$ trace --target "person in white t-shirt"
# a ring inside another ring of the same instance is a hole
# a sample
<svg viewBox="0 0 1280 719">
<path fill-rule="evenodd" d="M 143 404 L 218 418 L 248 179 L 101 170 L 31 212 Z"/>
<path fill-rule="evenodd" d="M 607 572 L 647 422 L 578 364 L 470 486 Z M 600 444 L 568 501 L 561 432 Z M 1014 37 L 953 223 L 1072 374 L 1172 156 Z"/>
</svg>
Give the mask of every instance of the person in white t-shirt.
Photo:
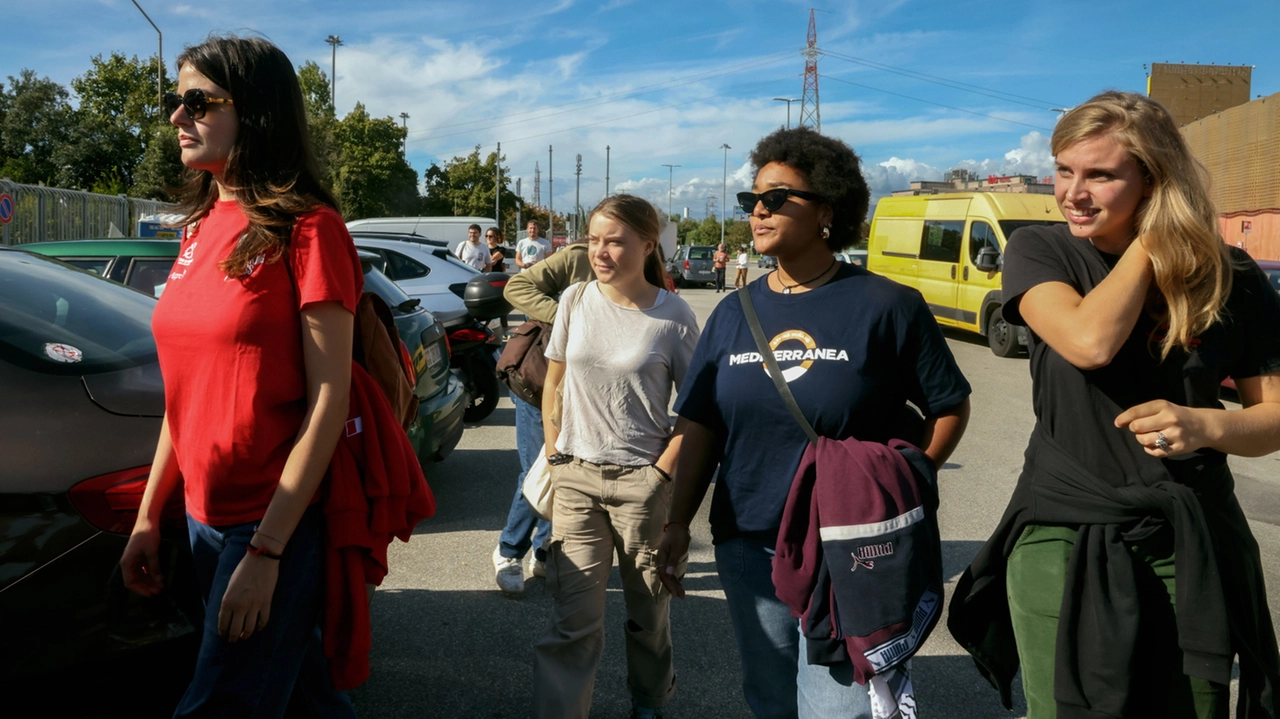
<svg viewBox="0 0 1280 719">
<path fill-rule="evenodd" d="M 563 293 L 546 352 L 548 363 L 543 391 L 544 448 L 555 488 L 546 569 L 554 603 L 551 627 L 535 645 L 534 715 L 538 717 L 585 717 L 589 713 L 596 671 L 604 644 L 606 585 L 616 551 L 627 615 L 626 658 L 633 717 L 655 718 L 675 691 L 669 611 L 670 593 L 663 587 L 651 555 L 662 538 L 684 424 L 672 426 L 667 407 L 673 391 L 683 380 L 699 336 L 698 321 L 686 301 L 662 287 L 662 267 L 658 257 L 659 215 L 647 200 L 623 194 L 606 198 L 593 211 L 589 222 L 588 257 L 598 280 L 571 285 Z M 564 389 L 559 423 L 554 422 L 557 387 Z"/>
<path fill-rule="evenodd" d="M 515 261 L 517 266 L 522 270 L 528 268 L 552 254 L 552 244 L 547 240 L 539 237 L 539 228 L 536 220 L 530 220 L 527 226 L 528 236 L 517 243 Z"/>
<path fill-rule="evenodd" d="M 471 224 L 468 230 L 468 239 L 460 243 L 456 248 L 454 254 L 463 262 L 482 272 L 489 272 L 492 266 L 491 254 L 488 248 L 480 242 L 481 234 L 481 227 L 477 224 Z"/>
<path fill-rule="evenodd" d="M 737 259 L 736 271 L 734 288 L 747 286 L 748 282 L 747 277 L 748 272 L 749 256 L 746 248 L 744 245 L 740 250 Z"/>
</svg>

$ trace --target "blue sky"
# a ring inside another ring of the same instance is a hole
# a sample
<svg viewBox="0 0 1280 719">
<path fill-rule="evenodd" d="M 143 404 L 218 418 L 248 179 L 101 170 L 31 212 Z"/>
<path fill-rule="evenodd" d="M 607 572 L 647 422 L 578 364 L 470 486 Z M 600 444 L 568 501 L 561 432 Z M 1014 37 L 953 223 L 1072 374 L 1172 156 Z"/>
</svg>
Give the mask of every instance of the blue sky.
<svg viewBox="0 0 1280 719">
<path fill-rule="evenodd" d="M 379 117 L 409 113 L 408 159 L 418 172 L 480 144 L 486 154 L 500 141 L 509 166 L 531 199 L 535 161 L 542 169 L 542 200 L 547 201 L 548 144 L 554 146 L 554 206 L 566 210 L 574 204 L 574 155 L 582 153 L 581 203 L 589 207 L 604 193 L 606 145 L 611 147 L 610 189 L 635 192 L 666 206 L 669 164 L 674 164 L 674 207 L 702 217 L 710 194 L 720 197 L 726 159 L 729 197 L 751 184 L 750 149 L 759 138 L 786 122 L 786 106 L 772 97 L 801 97 L 809 7 L 817 7 L 820 106 L 823 133 L 841 137 L 858 151 L 877 196 L 955 167 L 1045 175 L 1052 170 L 1047 141 L 1058 113 L 1105 88 L 1144 91 L 1146 62 L 1253 64 L 1253 95 L 1280 92 L 1280 8 L 1274 0 L 1209 4 L 1179 0 L 1042 2 L 903 0 L 805 2 L 737 0 L 686 1 L 644 0 L 505 2 L 275 0 L 183 2 L 139 1 L 163 32 L 169 67 L 179 50 L 213 31 L 256 31 L 278 43 L 298 66 L 309 59 L 330 67 L 329 34 L 338 34 L 337 105 L 343 115 L 358 101 Z M 64 84 L 87 69 L 91 57 L 100 53 L 155 54 L 157 35 L 128 0 L 39 0 L 6 3 L 0 25 L 0 77 L 28 68 Z M 800 103 L 792 103 L 792 122 L 799 120 Z"/>
</svg>

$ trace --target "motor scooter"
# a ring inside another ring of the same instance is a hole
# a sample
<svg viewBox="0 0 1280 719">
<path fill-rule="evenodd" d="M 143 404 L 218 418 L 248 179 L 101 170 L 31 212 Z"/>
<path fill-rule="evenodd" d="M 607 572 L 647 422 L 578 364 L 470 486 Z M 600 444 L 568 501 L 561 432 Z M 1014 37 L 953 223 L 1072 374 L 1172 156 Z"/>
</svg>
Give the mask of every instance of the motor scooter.
<svg viewBox="0 0 1280 719">
<path fill-rule="evenodd" d="M 467 282 L 450 285 L 449 289 L 464 300 L 465 312 L 438 317 L 445 328 L 449 352 L 450 370 L 462 383 L 468 394 L 468 401 L 463 417 L 465 422 L 478 422 L 489 416 L 495 408 L 501 392 L 500 383 L 496 374 L 496 362 L 502 351 L 502 340 L 487 326 L 490 320 L 504 316 L 512 310 L 502 294 L 509 276 L 504 273 L 481 273 Z"/>
</svg>

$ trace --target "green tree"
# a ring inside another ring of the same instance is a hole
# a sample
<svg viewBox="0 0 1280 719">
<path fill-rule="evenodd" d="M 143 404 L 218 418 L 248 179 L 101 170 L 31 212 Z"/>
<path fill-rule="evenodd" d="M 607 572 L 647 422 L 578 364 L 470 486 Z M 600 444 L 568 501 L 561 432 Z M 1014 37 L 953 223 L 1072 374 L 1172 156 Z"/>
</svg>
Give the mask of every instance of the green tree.
<svg viewBox="0 0 1280 719">
<path fill-rule="evenodd" d="M 69 93 L 64 87 L 46 77 L 40 79 L 33 70 L 23 69 L 17 78 L 10 76 L 8 89 L 0 100 L 4 108 L 3 116 L 0 120 L 0 175 L 21 183 L 54 183 L 59 169 L 54 156 L 55 151 L 71 136 L 73 111 L 69 103 Z"/>
<path fill-rule="evenodd" d="M 171 201 L 176 199 L 177 193 L 182 184 L 183 170 L 176 129 L 169 125 L 158 125 L 153 129 L 142 158 L 135 170 L 130 195 L 141 198 L 158 199 Z"/>
<path fill-rule="evenodd" d="M 503 216 L 500 220 L 504 228 L 513 228 L 518 208 L 527 223 L 530 210 L 510 188 L 510 172 L 496 152 L 491 152 L 482 161 L 479 145 L 466 157 L 455 157 L 441 166 L 434 164 L 424 172 L 426 195 L 424 202 L 424 214 L 431 216 L 492 216 L 495 199 L 495 181 L 501 186 L 501 209 Z M 557 214 L 557 228 L 564 228 L 563 215 Z M 546 220 L 544 212 L 541 222 Z"/>
<path fill-rule="evenodd" d="M 335 126 L 334 137 L 338 152 L 333 171 L 334 189 L 340 201 L 343 213 L 347 220 L 383 216 L 415 215 L 419 213 L 421 204 L 417 186 L 417 175 L 402 156 L 401 149 L 405 131 L 391 118 L 372 118 L 361 103 L 357 103 L 352 112 Z"/>
<path fill-rule="evenodd" d="M 547 208 L 524 203 L 523 207 L 520 226 L 515 228 L 515 233 L 524 232 L 529 220 L 533 219 L 538 222 L 542 237 L 551 237 L 550 216 Z M 566 229 L 569 225 L 570 218 L 564 213 L 557 211 L 555 215 L 555 235 L 566 235 Z M 514 244 L 515 235 L 508 232 L 507 238 L 510 243 Z M 508 227 L 514 226 L 514 209 L 512 215 L 512 223 Z M 504 211 L 504 215 L 509 214 Z"/>
<path fill-rule="evenodd" d="M 157 128 L 169 128 L 167 117 L 160 107 L 157 86 L 157 61 L 154 56 L 144 60 L 113 52 L 109 57 L 92 57 L 90 70 L 70 82 L 80 104 L 71 117 L 75 130 L 55 154 L 59 167 L 58 184 L 65 187 L 78 187 L 115 194 L 147 189 L 145 196 L 169 200 L 168 194 L 153 184 L 137 185 L 135 174 L 139 165 L 147 155 L 161 158 L 172 155 L 160 148 L 148 154 L 149 145 L 154 141 L 165 142 L 167 135 L 157 132 Z M 166 83 L 165 90 L 173 90 L 173 83 Z M 176 166 L 169 174 L 178 172 Z"/>
<path fill-rule="evenodd" d="M 690 218 L 686 218 L 679 221 L 677 228 L 677 236 L 679 244 L 696 244 L 694 238 L 696 235 L 696 231 L 699 225 L 697 221 Z"/>
<path fill-rule="evenodd" d="M 313 150 L 320 166 L 323 181 L 331 188 L 335 188 L 334 171 L 340 161 L 338 144 L 336 138 L 336 130 L 338 123 L 332 103 L 331 86 L 328 78 L 314 61 L 306 61 L 298 71 L 297 75 L 302 92 L 309 128 Z"/>
<path fill-rule="evenodd" d="M 743 247 L 750 248 L 752 244 L 752 238 L 750 224 L 748 221 L 736 221 L 730 220 L 726 227 L 725 237 L 726 253 L 735 254 Z"/>
</svg>

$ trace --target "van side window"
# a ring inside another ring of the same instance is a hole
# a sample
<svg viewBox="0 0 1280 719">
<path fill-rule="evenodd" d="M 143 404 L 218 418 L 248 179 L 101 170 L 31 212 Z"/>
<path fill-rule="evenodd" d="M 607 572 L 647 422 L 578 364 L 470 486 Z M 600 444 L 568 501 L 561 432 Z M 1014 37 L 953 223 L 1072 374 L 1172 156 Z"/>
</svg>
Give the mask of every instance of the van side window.
<svg viewBox="0 0 1280 719">
<path fill-rule="evenodd" d="M 965 221 L 947 221 L 925 220 L 919 259 L 952 263 L 959 263 Z"/>
<path fill-rule="evenodd" d="M 985 222 L 975 221 L 970 225 L 970 234 L 969 253 L 970 263 L 976 266 L 980 251 L 986 247 L 990 247 L 999 254 L 1000 248 L 993 228 Z"/>
</svg>

